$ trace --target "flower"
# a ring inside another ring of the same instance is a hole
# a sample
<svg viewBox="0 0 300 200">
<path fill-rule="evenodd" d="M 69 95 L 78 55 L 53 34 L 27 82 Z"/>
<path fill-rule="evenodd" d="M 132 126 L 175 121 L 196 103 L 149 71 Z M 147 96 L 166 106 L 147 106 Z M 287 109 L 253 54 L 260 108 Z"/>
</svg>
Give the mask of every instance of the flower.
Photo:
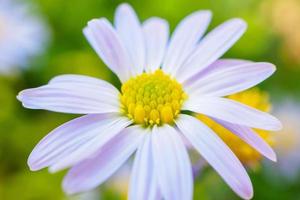
<svg viewBox="0 0 300 200">
<path fill-rule="evenodd" d="M 241 138 L 236 135 L 235 133 L 230 131 L 230 128 L 228 129 L 217 123 L 208 117 L 200 114 L 196 116 L 208 126 L 226 143 L 239 159 L 242 163 L 250 167 L 255 168 L 257 167 L 259 163 L 262 158 L 261 154 L 248 144 Z M 257 88 L 252 89 L 228 96 L 228 98 L 239 102 L 255 108 L 265 112 L 270 112 L 271 105 L 269 101 L 269 97 L 267 93 L 261 91 Z M 261 138 L 270 145 L 273 146 L 274 140 L 274 134 L 264 130 L 257 129 L 256 132 Z"/>
<path fill-rule="evenodd" d="M 285 126 L 281 131 L 277 132 L 274 138 L 274 148 L 278 156 L 278 165 L 273 167 L 280 174 L 291 180 L 293 180 L 298 177 L 300 170 L 300 158 L 299 154 L 300 146 L 300 127 L 299 123 L 300 113 L 300 109 L 299 105 L 291 100 L 278 104 L 278 109 L 274 110 L 274 115 L 278 117 L 282 122 Z"/>
<path fill-rule="evenodd" d="M 52 111 L 85 115 L 60 126 L 44 138 L 34 149 L 28 159 L 29 168 L 33 171 L 48 167 L 51 173 L 72 166 L 63 182 L 63 188 L 69 194 L 86 191 L 96 187 L 108 179 L 137 149 L 131 176 L 129 199 L 192 199 L 193 187 L 192 168 L 183 138 L 187 139 L 237 194 L 246 199 L 250 199 L 253 194 L 252 184 L 242 164 L 222 140 L 208 127 L 189 113 L 201 113 L 211 117 L 228 128 L 233 129 L 259 152 L 272 160 L 276 159 L 273 151 L 257 134 L 253 133 L 250 127 L 268 130 L 277 130 L 281 128 L 281 123 L 270 115 L 237 102 L 223 97 L 249 88 L 268 78 L 276 69 L 272 64 L 237 60 L 216 60 L 226 52 L 240 37 L 246 29 L 246 23 L 240 19 L 232 19 L 219 26 L 202 39 L 204 33 L 210 21 L 211 15 L 210 11 L 198 11 L 186 17 L 178 26 L 170 39 L 168 35 L 169 31 L 167 22 L 159 17 L 150 18 L 141 25 L 134 11 L 128 4 L 122 4 L 117 8 L 115 16 L 115 28 L 104 18 L 91 20 L 83 31 L 93 47 L 105 63 L 119 78 L 122 84 L 120 91 L 107 82 L 95 78 L 78 75 L 62 75 L 54 78 L 46 85 L 20 92 L 17 98 L 23 103 L 24 107 L 34 109 L 44 109 Z"/>
<path fill-rule="evenodd" d="M 270 28 L 271 26 L 272 31 L 276 33 L 280 37 L 282 41 L 280 43 L 282 47 L 280 51 L 280 55 L 287 59 L 289 62 L 292 61 L 299 65 L 300 62 L 299 56 L 300 46 L 300 28 L 297 26 L 300 22 L 300 2 L 297 0 L 277 0 L 273 1 L 262 1 L 262 7 L 261 11 L 266 18 L 266 22 Z M 290 64 L 286 66 L 298 69 L 298 65 Z M 281 15 L 284 11 L 285 15 Z"/>
<path fill-rule="evenodd" d="M 9 74 L 13 72 L 17 67 L 22 67 L 26 66 L 29 58 L 40 53 L 44 49 L 46 41 L 48 36 L 46 30 L 46 26 L 39 17 L 33 16 L 29 5 L 15 2 L 10 0 L 0 0 L 0 72 L 5 74 Z"/>
</svg>

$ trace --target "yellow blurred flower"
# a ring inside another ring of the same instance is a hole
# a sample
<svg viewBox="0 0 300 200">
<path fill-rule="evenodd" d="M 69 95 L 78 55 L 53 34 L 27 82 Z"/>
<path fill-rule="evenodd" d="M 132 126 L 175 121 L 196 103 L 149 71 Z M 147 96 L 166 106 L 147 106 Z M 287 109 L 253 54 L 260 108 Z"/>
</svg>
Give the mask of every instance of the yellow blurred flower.
<svg viewBox="0 0 300 200">
<path fill-rule="evenodd" d="M 286 56 L 290 61 L 291 59 L 295 62 L 300 63 L 300 26 L 299 28 L 300 20 L 300 0 L 273 0 L 271 1 L 265 1 L 262 5 L 262 11 L 267 19 L 269 24 L 273 29 L 282 39 L 282 55 Z M 290 65 L 293 66 L 295 65 Z"/>
<path fill-rule="evenodd" d="M 211 119 L 203 115 L 198 115 L 197 117 L 207 124 L 210 128 L 216 132 L 226 144 L 227 144 L 240 160 L 244 164 L 250 167 L 254 168 L 258 166 L 259 162 L 262 158 L 262 157 L 256 150 L 246 143 L 233 133 L 223 127 Z M 270 112 L 271 106 L 269 99 L 269 95 L 265 92 L 262 91 L 257 88 L 252 89 L 243 92 L 228 96 L 228 98 L 232 99 L 265 112 Z M 273 136 L 267 131 L 255 129 L 256 133 L 258 133 L 269 145 L 273 146 Z"/>
</svg>

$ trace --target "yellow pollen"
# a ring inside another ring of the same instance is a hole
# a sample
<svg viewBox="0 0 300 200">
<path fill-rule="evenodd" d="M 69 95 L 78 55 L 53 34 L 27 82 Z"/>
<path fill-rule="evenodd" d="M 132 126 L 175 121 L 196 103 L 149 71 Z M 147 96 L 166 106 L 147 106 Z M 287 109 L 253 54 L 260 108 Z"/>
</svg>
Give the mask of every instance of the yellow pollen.
<svg viewBox="0 0 300 200">
<path fill-rule="evenodd" d="M 221 126 L 211 119 L 203 115 L 196 116 L 202 121 L 208 125 L 214 132 L 218 134 L 221 138 L 231 149 L 235 154 L 240 159 L 242 163 L 251 167 L 257 167 L 262 157 L 258 152 L 246 143 L 233 133 Z M 228 96 L 229 99 L 235 100 L 242 103 L 247 105 L 265 112 L 270 112 L 271 106 L 269 99 L 268 94 L 259 90 L 258 87 L 250 90 Z M 255 132 L 259 134 L 269 145 L 273 146 L 274 142 L 274 139 L 271 134 L 267 131 L 255 129 Z"/>
<path fill-rule="evenodd" d="M 135 77 L 130 79 L 122 85 L 121 90 L 121 108 L 124 113 L 137 124 L 142 124 L 146 126 L 161 125 L 165 123 L 171 124 L 180 112 L 182 104 L 187 97 L 183 90 L 182 86 L 177 81 L 173 79 L 168 75 L 164 74 L 162 70 L 157 70 L 152 73 L 144 73 Z"/>
</svg>

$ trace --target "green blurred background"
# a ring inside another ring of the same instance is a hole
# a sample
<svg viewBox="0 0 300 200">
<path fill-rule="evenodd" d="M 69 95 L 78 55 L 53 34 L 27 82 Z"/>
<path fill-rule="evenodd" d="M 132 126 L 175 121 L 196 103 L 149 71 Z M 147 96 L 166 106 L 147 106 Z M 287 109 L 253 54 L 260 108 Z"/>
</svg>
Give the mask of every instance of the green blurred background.
<svg viewBox="0 0 300 200">
<path fill-rule="evenodd" d="M 70 115 L 41 111 L 24 109 L 15 97 L 20 90 L 45 84 L 52 77 L 60 74 L 73 73 L 90 75 L 119 84 L 115 76 L 108 70 L 89 45 L 82 34 L 82 29 L 90 19 L 104 16 L 112 20 L 115 7 L 123 1 L 116 0 L 74 0 L 70 1 L 58 0 L 29 0 L 35 6 L 48 25 L 51 37 L 49 44 L 44 54 L 31 60 L 28 68 L 21 70 L 18 74 L 6 76 L 0 74 L 0 199 L 7 200 L 50 200 L 71 199 L 63 194 L 61 187 L 61 181 L 65 172 L 50 174 L 46 169 L 38 172 L 30 172 L 27 166 L 27 158 L 36 143 L 52 129 L 74 117 Z M 277 73 L 259 86 L 269 91 L 273 102 L 279 102 L 289 98 L 300 99 L 300 0 L 157 0 L 134 0 L 128 1 L 136 10 L 142 21 L 151 16 L 158 16 L 168 20 L 172 31 L 183 17 L 196 10 L 203 9 L 213 10 L 213 18 L 210 29 L 230 18 L 240 17 L 248 21 L 248 30 L 242 38 L 224 57 L 228 57 L 273 62 L 278 68 Z M 279 175 L 270 174 L 264 165 L 260 169 L 250 172 L 254 187 L 255 195 L 254 199 L 261 199 L 265 200 L 274 199 L 300 199 L 300 178 L 289 182 Z M 206 169 L 202 175 L 196 179 L 195 188 L 195 199 L 212 200 L 229 200 L 238 198 L 212 169 Z M 101 192 L 102 199 L 126 199 L 119 190 L 115 191 L 113 186 L 107 183 L 94 192 Z M 90 197 L 72 197 L 77 200 Z"/>
</svg>

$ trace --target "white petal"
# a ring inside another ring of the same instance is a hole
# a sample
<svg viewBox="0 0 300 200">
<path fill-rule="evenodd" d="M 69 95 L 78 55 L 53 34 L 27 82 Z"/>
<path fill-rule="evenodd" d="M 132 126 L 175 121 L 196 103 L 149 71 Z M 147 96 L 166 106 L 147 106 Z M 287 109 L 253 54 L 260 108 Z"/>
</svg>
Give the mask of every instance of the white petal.
<svg viewBox="0 0 300 200">
<path fill-rule="evenodd" d="M 145 62 L 145 47 L 142 29 L 141 25 L 135 12 L 132 7 L 128 4 L 126 3 L 122 3 L 117 9 L 115 15 L 115 26 L 118 33 L 130 55 L 134 70 L 135 74 L 134 75 L 140 74 L 143 71 Z"/>
<path fill-rule="evenodd" d="M 280 130 L 282 126 L 279 120 L 267 113 L 263 112 L 227 98 L 211 97 L 196 95 L 191 94 L 187 100 L 184 105 L 184 110 L 189 110 L 195 112 L 204 114 L 208 116 L 226 121 L 232 123 L 254 128 L 273 131 Z"/>
<path fill-rule="evenodd" d="M 89 85 L 91 87 L 92 85 L 98 87 L 102 86 L 103 87 L 101 91 L 101 92 L 105 92 L 115 94 L 113 95 L 119 94 L 119 91 L 112 85 L 106 81 L 96 78 L 88 76 L 76 74 L 66 74 L 64 75 L 59 75 L 53 78 L 49 81 L 49 84 L 58 83 L 68 83 Z M 108 88 L 107 90 L 104 88 Z"/>
<path fill-rule="evenodd" d="M 179 81 L 183 82 L 200 72 L 215 61 L 225 53 L 242 35 L 245 32 L 247 24 L 243 20 L 239 19 L 233 19 L 224 23 L 216 28 L 207 35 L 199 44 L 194 52 L 190 56 L 183 64 L 177 72 L 176 76 Z"/>
<path fill-rule="evenodd" d="M 131 176 L 131 181 L 129 191 L 129 198 L 127 199 L 134 200 L 155 200 L 160 199 L 157 186 L 156 178 L 153 169 L 153 165 L 151 135 L 149 130 L 146 136 L 143 143 L 139 147 L 135 157 L 133 168 Z"/>
<path fill-rule="evenodd" d="M 177 27 L 174 32 L 171 38 L 165 58 L 163 64 L 162 68 L 165 72 L 170 73 L 174 75 L 178 68 L 182 65 L 184 61 L 188 56 L 195 48 L 198 42 L 201 38 L 206 30 L 210 22 L 211 18 L 211 11 L 199 11 L 191 14 L 183 19 Z"/>
<path fill-rule="evenodd" d="M 66 192 L 70 194 L 87 191 L 92 189 L 103 183 L 105 181 L 120 168 L 125 161 L 132 155 L 138 146 L 142 139 L 144 135 L 142 129 L 136 126 L 132 126 L 123 130 L 120 134 L 107 143 L 103 148 L 99 149 L 95 156 L 85 160 L 78 164 L 73 167 L 68 173 L 65 178 L 63 182 L 63 187 Z"/>
<path fill-rule="evenodd" d="M 152 72 L 159 68 L 161 66 L 163 58 L 165 53 L 169 35 L 169 27 L 168 22 L 163 19 L 154 17 L 149 19 L 143 23 L 143 31 L 145 40 L 146 50 L 146 61 L 145 70 L 148 72 Z"/>
<path fill-rule="evenodd" d="M 128 53 L 116 32 L 110 23 L 106 19 L 102 18 L 103 19 L 95 19 L 90 21 L 87 26 L 83 31 L 85 35 L 89 42 L 103 61 L 119 78 L 123 82 L 127 80 L 131 77 L 132 73 L 132 64 Z"/>
<path fill-rule="evenodd" d="M 153 129 L 152 138 L 153 156 L 155 175 L 157 177 L 158 185 L 164 199 L 171 200 L 192 200 L 193 186 L 192 169 L 190 161 L 185 147 L 180 136 L 179 135 L 176 130 L 168 125 L 165 125 L 161 127 L 154 127 Z"/>
<path fill-rule="evenodd" d="M 28 160 L 28 164 L 31 170 L 39 170 L 45 167 L 51 166 L 56 164 L 60 162 L 64 162 L 70 157 L 74 154 L 81 152 L 80 159 L 78 156 L 76 160 L 84 159 L 88 157 L 92 148 L 97 149 L 104 143 L 112 137 L 118 133 L 124 128 L 131 123 L 125 118 L 121 118 L 115 115 L 111 114 L 98 114 L 96 115 L 86 115 L 82 117 L 77 118 L 66 123 L 57 128 L 50 133 L 40 141 L 31 153 Z"/>
<path fill-rule="evenodd" d="M 256 133 L 250 128 L 243 126 L 226 122 L 222 120 L 218 120 L 214 119 L 215 121 L 223 126 L 230 131 L 235 134 L 251 146 L 263 155 L 273 161 L 276 161 L 276 155 L 272 148 Z"/>
<path fill-rule="evenodd" d="M 37 88 L 22 90 L 17 97 L 23 104 L 26 107 L 33 109 L 43 109 L 58 112 L 81 114 L 88 114 L 103 113 L 114 112 L 118 113 L 120 111 L 119 94 L 118 90 L 108 83 L 100 80 L 88 77 L 76 75 L 63 75 L 65 76 L 60 76 L 51 80 L 49 84 Z"/>
<path fill-rule="evenodd" d="M 49 81 L 49 84 L 56 83 L 80 83 L 85 84 L 96 85 L 101 86 L 108 87 L 116 92 L 118 92 L 118 91 L 115 87 L 111 85 L 107 82 L 100 79 L 88 76 L 76 74 L 67 74 L 63 75 L 59 75 L 53 78 Z"/>
<path fill-rule="evenodd" d="M 205 125 L 197 119 L 193 117 L 186 115 L 180 115 L 179 119 L 175 121 L 177 125 L 182 132 L 191 143 L 194 147 L 202 156 L 219 174 L 230 187 L 240 196 L 245 199 L 251 199 L 253 195 L 253 190 L 251 182 L 248 176 L 246 171 L 240 162 L 237 158 L 233 153 L 216 134 Z"/>
<path fill-rule="evenodd" d="M 68 155 L 53 164 L 49 167 L 49 171 L 52 172 L 56 172 L 61 170 L 72 166 L 89 157 L 93 157 L 96 151 L 103 147 L 104 145 L 118 135 L 123 133 L 121 131 L 126 127 L 131 124 L 131 120 L 130 122 L 127 117 L 121 117 L 117 116 L 114 120 L 116 121 L 112 124 L 108 124 L 110 123 L 105 124 L 104 128 L 97 130 L 92 130 L 93 132 L 97 131 L 98 133 L 96 136 L 90 139 L 78 148 Z"/>
<path fill-rule="evenodd" d="M 217 60 L 210 65 L 201 72 L 202 73 L 207 72 L 204 74 L 209 74 L 219 70 L 219 69 L 232 67 L 238 65 L 253 63 L 253 61 L 241 59 L 223 58 L 218 60 Z"/>
<path fill-rule="evenodd" d="M 211 96 L 225 96 L 239 92 L 245 90 L 254 86 L 263 81 L 273 74 L 276 70 L 275 66 L 269 63 L 245 63 L 240 65 L 228 66 L 220 67 L 213 72 L 202 77 L 195 81 L 191 86 L 187 87 L 187 91 L 199 94 Z"/>
<path fill-rule="evenodd" d="M 237 59 L 230 59 L 226 58 L 228 59 L 219 59 L 214 62 L 207 67 L 199 73 L 194 76 L 186 81 L 184 84 L 185 88 L 191 87 L 194 84 L 199 80 L 200 80 L 206 76 L 213 74 L 213 73 L 218 71 L 223 68 L 229 68 L 238 65 L 253 63 L 253 62 L 249 60 Z"/>
</svg>

